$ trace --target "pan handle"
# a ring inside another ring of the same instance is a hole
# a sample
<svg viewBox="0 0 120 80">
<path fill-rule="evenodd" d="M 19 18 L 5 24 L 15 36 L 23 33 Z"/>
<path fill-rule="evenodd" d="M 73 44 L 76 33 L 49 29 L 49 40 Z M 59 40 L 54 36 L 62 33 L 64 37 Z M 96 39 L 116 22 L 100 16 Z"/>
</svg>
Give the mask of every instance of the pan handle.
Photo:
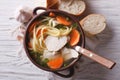
<svg viewBox="0 0 120 80">
<path fill-rule="evenodd" d="M 95 52 L 92 52 L 86 49 L 79 46 L 77 46 L 76 45 L 75 50 L 87 57 L 97 62 L 110 69 L 112 69 L 116 63 L 110 60 L 99 55 L 94 53 Z"/>
<path fill-rule="evenodd" d="M 69 73 L 68 74 L 64 74 L 57 72 L 52 72 L 59 76 L 66 78 L 69 78 L 73 76 L 74 74 L 74 68 L 73 65 L 70 69 L 69 67 Z"/>
<path fill-rule="evenodd" d="M 37 15 L 37 11 L 40 10 L 45 10 L 46 12 L 47 8 L 41 7 L 36 7 L 33 11 L 33 15 Z"/>
</svg>

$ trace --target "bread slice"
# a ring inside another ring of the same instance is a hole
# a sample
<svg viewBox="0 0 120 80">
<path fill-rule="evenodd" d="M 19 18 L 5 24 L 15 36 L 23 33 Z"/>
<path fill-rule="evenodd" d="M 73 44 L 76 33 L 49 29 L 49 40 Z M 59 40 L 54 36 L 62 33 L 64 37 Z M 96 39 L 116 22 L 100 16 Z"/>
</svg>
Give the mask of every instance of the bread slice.
<svg viewBox="0 0 120 80">
<path fill-rule="evenodd" d="M 80 0 L 60 0 L 60 3 L 58 9 L 61 10 L 65 11 L 71 14 L 78 16 L 84 12 L 86 8 L 86 5 L 84 1 Z"/>
<path fill-rule="evenodd" d="M 46 7 L 49 9 L 58 9 L 59 3 L 59 1 L 57 0 L 47 0 L 46 3 L 47 1 L 46 5 L 47 3 Z"/>
<path fill-rule="evenodd" d="M 91 14 L 89 15 L 80 21 L 80 23 L 84 31 L 88 33 L 86 34 L 95 35 L 101 32 L 105 29 L 106 25 L 106 20 L 104 16 L 99 14 Z"/>
</svg>

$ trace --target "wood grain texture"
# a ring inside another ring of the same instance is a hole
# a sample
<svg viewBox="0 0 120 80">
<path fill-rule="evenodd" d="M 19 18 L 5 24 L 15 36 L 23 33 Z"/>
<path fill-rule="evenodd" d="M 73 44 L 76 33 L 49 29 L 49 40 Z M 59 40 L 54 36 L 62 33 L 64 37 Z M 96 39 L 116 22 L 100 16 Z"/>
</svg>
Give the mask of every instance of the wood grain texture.
<svg viewBox="0 0 120 80">
<path fill-rule="evenodd" d="M 79 71 L 78 69 L 74 77 L 74 80 L 119 80 L 120 74 L 120 30 L 120 0 L 85 0 L 85 1 L 87 5 L 87 9 L 84 15 L 82 16 L 86 16 L 91 13 L 99 13 L 105 16 L 107 20 L 107 27 L 101 34 L 97 35 L 98 40 L 100 43 L 94 51 L 94 52 L 98 53 L 98 54 L 113 60 L 118 64 L 111 70 L 107 69 L 95 62 L 91 60 L 84 57 L 79 61 Z M 17 52 L 21 45 L 20 44 L 15 38 L 11 37 L 10 32 L 10 30 L 18 26 L 19 23 L 14 20 L 15 19 L 11 20 L 8 18 L 13 17 L 13 16 L 15 9 L 20 5 L 24 5 L 29 6 L 32 8 L 33 8 L 40 5 L 41 6 L 45 6 L 45 0 L 1 0 L 0 3 L 0 80 L 48 80 L 46 77 L 48 76 L 44 74 L 47 72 L 41 70 L 36 67 L 25 57 L 19 57 L 23 55 L 25 56 L 25 54 L 20 55 L 18 52 Z"/>
</svg>

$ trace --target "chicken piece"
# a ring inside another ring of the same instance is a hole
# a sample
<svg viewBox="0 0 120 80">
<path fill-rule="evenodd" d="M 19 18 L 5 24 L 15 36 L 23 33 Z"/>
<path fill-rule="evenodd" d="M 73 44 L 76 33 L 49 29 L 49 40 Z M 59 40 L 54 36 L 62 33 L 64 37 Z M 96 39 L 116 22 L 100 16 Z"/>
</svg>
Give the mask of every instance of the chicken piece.
<svg viewBox="0 0 120 80">
<path fill-rule="evenodd" d="M 52 36 L 47 36 L 47 38 L 45 40 L 45 44 L 48 50 L 51 51 L 57 51 L 64 47 L 66 45 L 67 41 L 67 36 L 58 37 Z"/>
<path fill-rule="evenodd" d="M 54 58 L 57 53 L 57 52 L 52 51 L 44 50 L 43 56 L 44 60 L 45 58 L 52 59 Z"/>
<path fill-rule="evenodd" d="M 62 52 L 62 56 L 63 56 L 65 61 L 69 60 L 73 58 L 78 58 L 79 55 L 78 52 L 73 49 L 65 48 L 64 48 L 60 51 Z"/>
</svg>

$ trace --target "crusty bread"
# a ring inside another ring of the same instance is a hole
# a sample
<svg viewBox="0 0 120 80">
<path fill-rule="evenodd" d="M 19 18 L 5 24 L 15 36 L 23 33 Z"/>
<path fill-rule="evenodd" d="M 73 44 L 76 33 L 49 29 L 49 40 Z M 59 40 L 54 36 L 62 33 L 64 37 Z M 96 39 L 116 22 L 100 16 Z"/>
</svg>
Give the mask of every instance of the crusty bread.
<svg viewBox="0 0 120 80">
<path fill-rule="evenodd" d="M 65 11 L 74 15 L 80 16 L 79 15 L 81 14 L 85 11 L 86 5 L 84 1 L 80 0 L 60 0 L 60 3 L 58 9 L 61 10 Z"/>
<path fill-rule="evenodd" d="M 105 29 L 106 25 L 106 21 L 104 16 L 99 14 L 91 14 L 89 15 L 80 21 L 80 23 L 84 31 L 88 33 L 86 34 L 95 35 L 101 32 Z"/>
<path fill-rule="evenodd" d="M 59 3 L 59 1 L 57 0 L 47 0 L 46 3 L 47 1 L 46 5 L 47 3 L 46 7 L 49 9 L 58 9 Z"/>
</svg>

